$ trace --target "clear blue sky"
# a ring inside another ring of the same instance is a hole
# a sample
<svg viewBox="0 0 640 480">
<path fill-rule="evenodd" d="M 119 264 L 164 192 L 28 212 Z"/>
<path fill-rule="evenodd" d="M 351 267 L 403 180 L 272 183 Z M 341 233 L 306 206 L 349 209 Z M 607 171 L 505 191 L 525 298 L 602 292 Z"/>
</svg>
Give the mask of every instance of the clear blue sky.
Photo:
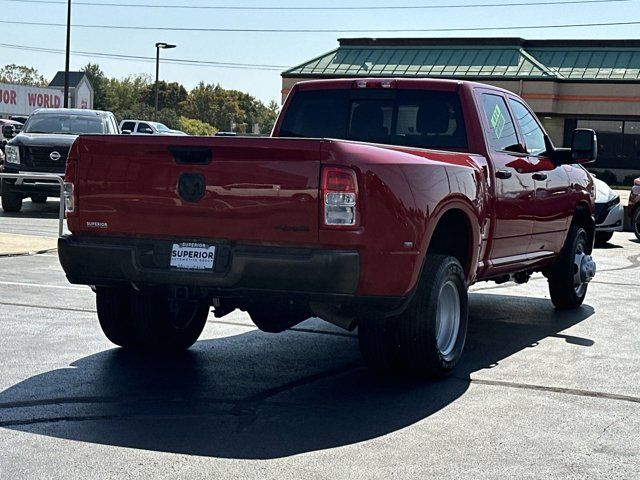
<svg viewBox="0 0 640 480">
<path fill-rule="evenodd" d="M 74 0 L 72 23 L 79 24 L 160 27 L 290 29 L 373 29 L 367 33 L 260 33 L 155 31 L 76 28 L 72 30 L 72 50 L 154 57 L 156 42 L 174 43 L 179 47 L 161 52 L 162 57 L 221 62 L 294 66 L 337 47 L 338 37 L 518 36 L 531 39 L 558 38 L 640 38 L 640 25 L 566 28 L 548 28 L 536 30 L 513 29 L 488 31 L 375 33 L 375 29 L 408 29 L 498 27 L 640 21 L 640 0 L 615 1 L 607 3 L 594 3 L 482 8 L 403 9 L 389 10 L 267 11 L 130 8 L 78 4 L 88 0 Z M 180 82 L 190 89 L 201 81 L 249 92 L 263 101 L 280 100 L 281 71 L 247 70 L 162 64 L 161 79 Z M 518 3 L 543 0 L 395 0 L 331 0 L 307 2 L 287 0 L 283 2 L 248 0 L 209 2 L 205 0 L 105 0 L 97 3 L 130 3 L 154 5 L 297 7 L 456 5 L 474 5 L 490 3 Z M 0 24 L 2 31 L 1 43 L 63 50 L 65 46 L 65 29 L 60 27 Z M 29 22 L 66 23 L 66 2 L 49 4 L 0 0 L 0 20 Z M 36 67 L 47 79 L 64 68 L 64 54 L 20 50 L 0 46 L 0 65 L 15 63 Z M 90 61 L 99 64 L 108 76 L 122 77 L 139 73 L 154 75 L 154 61 L 130 61 L 71 55 L 71 69 L 75 71 Z M 550 3 L 567 0 L 545 0 Z"/>
</svg>

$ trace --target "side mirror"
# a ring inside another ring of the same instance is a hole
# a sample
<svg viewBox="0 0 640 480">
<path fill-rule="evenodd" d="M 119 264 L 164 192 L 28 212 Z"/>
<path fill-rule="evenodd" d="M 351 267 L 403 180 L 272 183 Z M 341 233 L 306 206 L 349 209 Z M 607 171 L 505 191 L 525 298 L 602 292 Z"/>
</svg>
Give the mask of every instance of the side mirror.
<svg viewBox="0 0 640 480">
<path fill-rule="evenodd" d="M 12 138 L 16 135 L 16 131 L 14 126 L 12 125 L 4 125 L 2 128 L 2 135 L 6 138 Z"/>
<path fill-rule="evenodd" d="M 573 134 L 571 148 L 571 155 L 574 163 L 589 163 L 595 161 L 597 157 L 597 139 L 596 132 L 591 129 L 574 129 Z"/>
<path fill-rule="evenodd" d="M 131 130 L 128 130 L 126 129 L 121 131 L 121 134 L 127 135 L 131 135 Z"/>
</svg>

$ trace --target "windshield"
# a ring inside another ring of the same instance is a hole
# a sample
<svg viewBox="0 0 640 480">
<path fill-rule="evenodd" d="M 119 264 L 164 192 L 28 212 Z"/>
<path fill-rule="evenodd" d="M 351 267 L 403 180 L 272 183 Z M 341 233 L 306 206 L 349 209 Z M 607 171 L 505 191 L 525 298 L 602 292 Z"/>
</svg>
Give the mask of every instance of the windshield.
<svg viewBox="0 0 640 480">
<path fill-rule="evenodd" d="M 157 123 L 156 126 L 158 132 L 169 132 L 170 130 L 168 127 L 163 124 L 159 123 Z"/>
<path fill-rule="evenodd" d="M 42 114 L 36 115 L 29 118 L 23 130 L 26 133 L 70 134 L 74 135 L 85 134 L 102 134 L 106 133 L 106 125 L 100 117 L 96 116 L 65 114 Z"/>
<path fill-rule="evenodd" d="M 420 90 L 397 90 L 363 89 L 361 90 L 325 90 L 297 92 L 286 112 L 279 136 L 284 137 L 331 138 L 424 148 L 459 149 L 467 149 L 466 133 L 458 93 Z"/>
</svg>

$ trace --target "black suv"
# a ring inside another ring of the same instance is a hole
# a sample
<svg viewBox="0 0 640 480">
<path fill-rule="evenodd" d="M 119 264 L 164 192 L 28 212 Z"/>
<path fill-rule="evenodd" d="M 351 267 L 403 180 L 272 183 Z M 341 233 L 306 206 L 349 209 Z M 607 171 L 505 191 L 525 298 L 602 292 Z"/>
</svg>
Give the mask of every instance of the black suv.
<svg viewBox="0 0 640 480">
<path fill-rule="evenodd" d="M 30 115 L 19 134 L 9 141 L 5 148 L 4 173 L 44 173 L 64 176 L 68 151 L 79 134 L 118 134 L 119 130 L 114 116 L 111 112 L 82 109 L 38 109 Z M 59 196 L 59 184 L 52 181 L 3 179 L 1 186 L 2 209 L 6 212 L 17 212 L 21 210 L 23 198 L 30 196 L 34 203 L 45 203 L 48 196 Z"/>
</svg>

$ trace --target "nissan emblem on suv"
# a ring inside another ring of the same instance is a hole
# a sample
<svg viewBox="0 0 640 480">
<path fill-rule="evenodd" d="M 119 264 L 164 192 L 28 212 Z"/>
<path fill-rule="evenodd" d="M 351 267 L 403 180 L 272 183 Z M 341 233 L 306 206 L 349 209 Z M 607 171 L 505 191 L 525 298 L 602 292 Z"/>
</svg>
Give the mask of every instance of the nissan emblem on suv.
<svg viewBox="0 0 640 480">
<path fill-rule="evenodd" d="M 61 158 L 61 154 L 59 152 L 55 151 L 52 151 L 49 156 L 52 161 L 57 161 Z"/>
</svg>

